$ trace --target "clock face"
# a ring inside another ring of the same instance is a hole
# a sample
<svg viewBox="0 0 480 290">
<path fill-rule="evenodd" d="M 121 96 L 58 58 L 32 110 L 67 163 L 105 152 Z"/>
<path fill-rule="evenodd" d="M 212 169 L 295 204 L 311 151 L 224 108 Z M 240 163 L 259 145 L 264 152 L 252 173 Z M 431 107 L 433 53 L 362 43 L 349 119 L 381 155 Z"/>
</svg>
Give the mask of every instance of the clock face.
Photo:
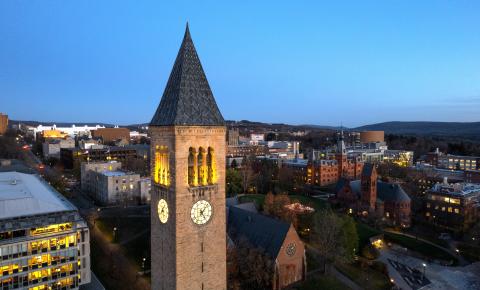
<svg viewBox="0 0 480 290">
<path fill-rule="evenodd" d="M 160 199 L 158 203 L 158 215 L 161 222 L 162 223 L 167 223 L 169 214 L 167 202 L 163 199 Z"/>
<path fill-rule="evenodd" d="M 288 244 L 286 249 L 286 253 L 288 256 L 292 256 L 294 255 L 296 251 L 296 247 L 295 243 L 292 243 Z"/>
<path fill-rule="evenodd" d="M 196 224 L 201 225 L 207 223 L 211 217 L 212 213 L 212 207 L 207 201 L 203 200 L 200 200 L 194 204 L 191 210 L 191 215 L 192 221 Z"/>
</svg>

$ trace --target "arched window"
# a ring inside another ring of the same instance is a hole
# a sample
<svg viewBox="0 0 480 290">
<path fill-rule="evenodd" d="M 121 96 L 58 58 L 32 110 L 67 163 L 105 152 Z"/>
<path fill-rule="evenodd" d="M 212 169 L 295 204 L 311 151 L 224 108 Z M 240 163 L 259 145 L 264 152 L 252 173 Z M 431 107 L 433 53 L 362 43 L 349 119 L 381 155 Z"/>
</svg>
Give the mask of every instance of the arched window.
<svg viewBox="0 0 480 290">
<path fill-rule="evenodd" d="M 195 186 L 198 184 L 197 181 L 197 154 L 195 148 L 190 147 L 189 149 L 188 162 L 188 184 L 191 186 Z"/>
<path fill-rule="evenodd" d="M 206 153 L 204 148 L 200 146 L 197 159 L 197 165 L 198 171 L 197 169 L 198 179 L 198 185 L 207 185 L 207 174 L 206 157 Z"/>
<path fill-rule="evenodd" d="M 167 146 L 161 146 L 157 145 L 155 148 L 154 170 L 153 177 L 155 183 L 167 186 L 170 184 L 169 163 L 169 155 Z"/>
<path fill-rule="evenodd" d="M 208 177 L 208 184 L 212 184 L 216 183 L 217 176 L 216 175 L 216 166 L 214 154 L 214 150 L 212 147 L 208 147 L 207 161 Z"/>
</svg>

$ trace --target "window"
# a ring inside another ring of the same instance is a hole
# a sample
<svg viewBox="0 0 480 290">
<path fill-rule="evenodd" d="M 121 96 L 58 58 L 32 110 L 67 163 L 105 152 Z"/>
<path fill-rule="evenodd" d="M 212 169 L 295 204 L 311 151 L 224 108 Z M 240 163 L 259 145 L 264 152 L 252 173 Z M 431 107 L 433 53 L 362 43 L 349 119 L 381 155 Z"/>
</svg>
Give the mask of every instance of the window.
<svg viewBox="0 0 480 290">
<path fill-rule="evenodd" d="M 169 158 L 168 147 L 166 146 L 159 146 L 157 145 L 155 149 L 154 170 L 154 175 L 153 173 L 154 182 L 167 186 L 170 184 L 169 165 Z"/>
</svg>

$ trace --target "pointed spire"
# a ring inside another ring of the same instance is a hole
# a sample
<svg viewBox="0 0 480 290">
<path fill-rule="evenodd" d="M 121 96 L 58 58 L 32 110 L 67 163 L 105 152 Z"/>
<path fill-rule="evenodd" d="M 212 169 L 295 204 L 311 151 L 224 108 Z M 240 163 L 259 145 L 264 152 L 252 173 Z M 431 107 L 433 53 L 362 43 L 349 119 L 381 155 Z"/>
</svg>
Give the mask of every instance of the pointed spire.
<svg viewBox="0 0 480 290">
<path fill-rule="evenodd" d="M 190 125 L 224 126 L 224 120 L 218 108 L 197 54 L 190 34 L 188 22 L 187 23 L 185 33 L 177 56 L 169 78 L 160 103 L 155 114 L 152 119 L 150 125 L 155 126 Z"/>
</svg>

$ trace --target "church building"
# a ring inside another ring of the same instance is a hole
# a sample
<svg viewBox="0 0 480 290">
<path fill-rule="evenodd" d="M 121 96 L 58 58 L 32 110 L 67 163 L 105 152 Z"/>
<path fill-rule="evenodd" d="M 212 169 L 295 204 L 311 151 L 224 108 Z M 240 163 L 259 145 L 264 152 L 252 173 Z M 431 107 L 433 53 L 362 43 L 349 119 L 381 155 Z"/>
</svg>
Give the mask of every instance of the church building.
<svg viewBox="0 0 480 290">
<path fill-rule="evenodd" d="M 218 108 L 196 51 L 187 25 L 184 37 L 160 103 L 150 123 L 152 183 L 151 206 L 151 284 L 153 290 L 226 290 L 226 231 L 225 186 L 226 129 L 224 120 Z"/>
</svg>

